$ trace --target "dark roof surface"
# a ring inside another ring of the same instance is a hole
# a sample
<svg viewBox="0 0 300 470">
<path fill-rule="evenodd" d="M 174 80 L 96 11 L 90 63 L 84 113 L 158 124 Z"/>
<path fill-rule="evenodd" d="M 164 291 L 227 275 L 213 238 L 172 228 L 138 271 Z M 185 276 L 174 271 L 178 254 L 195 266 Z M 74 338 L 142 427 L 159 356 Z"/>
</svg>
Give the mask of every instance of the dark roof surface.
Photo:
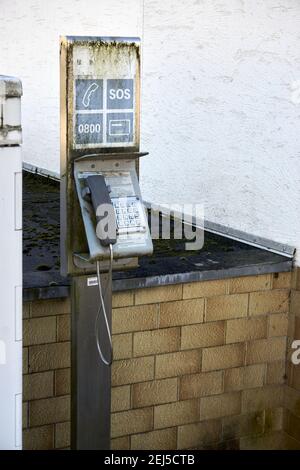
<svg viewBox="0 0 300 470">
<path fill-rule="evenodd" d="M 200 251 L 185 251 L 185 240 L 154 240 L 154 252 L 152 256 L 139 258 L 140 266 L 135 269 L 113 273 L 114 285 L 115 290 L 180 282 L 228 277 L 236 275 L 257 274 L 265 272 L 275 272 L 291 270 L 291 259 L 217 235 L 205 231 L 204 246 Z M 23 187 L 23 275 L 24 299 L 60 297 L 68 295 L 70 281 L 60 275 L 60 264 L 59 247 L 60 227 L 59 220 L 60 204 L 59 183 L 46 177 L 24 172 Z"/>
</svg>

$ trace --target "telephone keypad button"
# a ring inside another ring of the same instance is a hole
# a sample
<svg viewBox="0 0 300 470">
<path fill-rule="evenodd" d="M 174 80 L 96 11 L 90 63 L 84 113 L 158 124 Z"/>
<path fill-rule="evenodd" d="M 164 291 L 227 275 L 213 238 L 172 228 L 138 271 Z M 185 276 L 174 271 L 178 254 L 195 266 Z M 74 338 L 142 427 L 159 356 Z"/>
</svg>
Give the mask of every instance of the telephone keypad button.
<svg viewBox="0 0 300 470">
<path fill-rule="evenodd" d="M 119 229 L 134 229 L 135 226 L 138 230 L 141 224 L 141 216 L 137 200 L 128 199 L 126 200 L 115 199 L 112 201 L 115 210 L 117 225 Z"/>
</svg>

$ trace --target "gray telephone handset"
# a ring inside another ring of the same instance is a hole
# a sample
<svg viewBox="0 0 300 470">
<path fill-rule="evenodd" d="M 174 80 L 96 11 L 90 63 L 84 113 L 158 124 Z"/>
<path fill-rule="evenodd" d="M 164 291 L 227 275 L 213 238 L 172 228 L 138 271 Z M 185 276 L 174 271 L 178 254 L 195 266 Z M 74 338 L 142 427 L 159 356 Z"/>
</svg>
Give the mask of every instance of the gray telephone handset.
<svg viewBox="0 0 300 470">
<path fill-rule="evenodd" d="M 84 197 L 86 198 L 89 193 L 96 216 L 97 225 L 96 232 L 99 239 L 103 246 L 107 246 L 115 244 L 117 240 L 116 238 L 117 224 L 112 202 L 109 195 L 109 190 L 105 182 L 105 179 L 103 175 L 99 174 L 100 175 L 93 175 L 87 176 L 86 181 L 87 185 L 85 189 L 86 190 Z M 101 207 L 103 207 L 103 213 L 99 214 L 99 207 L 101 211 Z M 107 230 L 104 230 L 106 226 L 102 223 L 106 221 Z"/>
</svg>

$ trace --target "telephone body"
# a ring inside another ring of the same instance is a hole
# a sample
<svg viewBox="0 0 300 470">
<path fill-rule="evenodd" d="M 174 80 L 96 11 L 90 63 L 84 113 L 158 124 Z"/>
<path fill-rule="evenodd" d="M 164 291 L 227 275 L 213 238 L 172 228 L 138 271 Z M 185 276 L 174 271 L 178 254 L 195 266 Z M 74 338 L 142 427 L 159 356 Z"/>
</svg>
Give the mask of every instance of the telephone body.
<svg viewBox="0 0 300 470">
<path fill-rule="evenodd" d="M 89 254 L 77 254 L 77 256 L 89 262 L 108 260 L 110 256 L 109 244 L 112 245 L 114 259 L 127 258 L 150 254 L 154 252 L 145 208 L 142 199 L 135 167 L 135 160 L 127 158 L 117 159 L 105 159 L 100 155 L 94 156 L 88 155 L 77 158 L 74 163 L 74 178 L 86 235 L 89 250 Z M 101 204 L 109 204 L 111 209 L 106 220 L 107 224 L 111 224 L 109 228 L 109 238 L 102 232 L 99 239 L 99 217 L 96 211 Z"/>
</svg>

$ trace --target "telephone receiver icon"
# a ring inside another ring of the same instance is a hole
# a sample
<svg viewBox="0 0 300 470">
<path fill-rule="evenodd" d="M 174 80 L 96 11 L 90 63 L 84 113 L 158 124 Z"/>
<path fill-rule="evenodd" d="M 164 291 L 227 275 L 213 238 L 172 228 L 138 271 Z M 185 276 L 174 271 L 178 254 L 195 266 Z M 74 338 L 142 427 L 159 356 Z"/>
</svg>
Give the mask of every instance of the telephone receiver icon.
<svg viewBox="0 0 300 470">
<path fill-rule="evenodd" d="M 85 108 L 89 107 L 92 94 L 95 93 L 99 86 L 98 84 L 94 82 L 87 88 L 83 96 L 82 100 L 82 104 L 83 104 Z"/>
</svg>

